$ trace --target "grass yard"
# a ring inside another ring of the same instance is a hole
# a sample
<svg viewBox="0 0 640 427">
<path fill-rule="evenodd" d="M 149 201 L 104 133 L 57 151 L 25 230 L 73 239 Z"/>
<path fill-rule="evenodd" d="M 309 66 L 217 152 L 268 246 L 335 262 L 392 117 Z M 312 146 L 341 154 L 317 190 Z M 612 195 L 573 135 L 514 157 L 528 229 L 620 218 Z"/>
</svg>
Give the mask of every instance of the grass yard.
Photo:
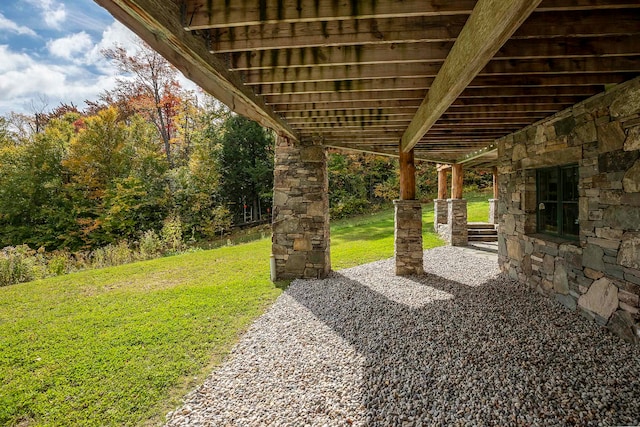
<svg viewBox="0 0 640 427">
<path fill-rule="evenodd" d="M 164 421 L 164 415 L 178 405 L 183 395 L 195 387 L 228 352 L 248 325 L 272 303 L 281 291 L 269 281 L 270 239 L 263 239 L 249 243 L 104 269 L 83 272 L 0 288 L 0 426 L 57 426 L 72 425 L 93 426 L 158 425 Z M 393 211 L 387 210 L 375 214 L 336 222 L 332 226 L 332 261 L 334 270 L 393 256 Z M 441 242 L 432 232 L 433 208 L 425 205 L 424 247 L 440 246 Z M 487 209 L 486 196 L 471 199 L 469 205 L 470 221 L 486 221 Z"/>
</svg>

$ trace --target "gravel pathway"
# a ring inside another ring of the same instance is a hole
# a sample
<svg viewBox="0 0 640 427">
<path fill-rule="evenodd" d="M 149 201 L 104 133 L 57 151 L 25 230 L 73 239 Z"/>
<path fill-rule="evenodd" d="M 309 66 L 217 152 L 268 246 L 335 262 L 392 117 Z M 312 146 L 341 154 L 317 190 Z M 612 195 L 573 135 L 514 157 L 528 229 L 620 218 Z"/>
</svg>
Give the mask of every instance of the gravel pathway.
<svg viewBox="0 0 640 427">
<path fill-rule="evenodd" d="M 640 425 L 640 351 L 578 315 L 498 274 L 495 261 L 452 246 L 425 251 L 425 277 L 403 278 L 394 277 L 392 259 L 340 271 L 323 280 L 295 281 L 267 313 L 256 321 L 234 349 L 230 357 L 206 380 L 205 384 L 186 397 L 185 405 L 168 415 L 168 426 L 352 426 L 503 425 Z"/>
</svg>

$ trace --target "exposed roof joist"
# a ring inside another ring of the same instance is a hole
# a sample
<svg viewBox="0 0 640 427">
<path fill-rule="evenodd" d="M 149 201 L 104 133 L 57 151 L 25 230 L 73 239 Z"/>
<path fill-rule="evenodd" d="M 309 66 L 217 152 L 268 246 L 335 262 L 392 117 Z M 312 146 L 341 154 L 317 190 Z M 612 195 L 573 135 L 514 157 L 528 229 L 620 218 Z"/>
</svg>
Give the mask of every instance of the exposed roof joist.
<svg viewBox="0 0 640 427">
<path fill-rule="evenodd" d="M 405 149 L 413 144 L 416 158 L 449 163 L 464 161 L 473 166 L 492 161 L 496 154 L 486 153 L 468 160 L 494 139 L 532 123 L 599 92 L 606 87 L 640 75 L 640 3 L 636 0 L 542 0 L 536 8 L 534 2 L 522 0 L 351 0 L 332 1 L 304 0 L 240 0 L 226 1 L 194 0 L 96 0 L 209 92 L 237 112 L 289 136 L 318 139 L 326 143 L 397 156 L 401 136 L 405 134 Z"/>
</svg>

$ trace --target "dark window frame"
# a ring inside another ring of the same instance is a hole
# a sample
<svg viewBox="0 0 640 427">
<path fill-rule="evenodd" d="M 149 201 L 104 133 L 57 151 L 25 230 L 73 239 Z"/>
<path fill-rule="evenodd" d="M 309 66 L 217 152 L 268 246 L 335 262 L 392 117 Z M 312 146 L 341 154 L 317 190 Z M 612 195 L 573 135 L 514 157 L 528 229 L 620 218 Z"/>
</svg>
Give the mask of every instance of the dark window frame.
<svg viewBox="0 0 640 427">
<path fill-rule="evenodd" d="M 577 164 L 564 165 L 538 169 L 536 171 L 536 229 L 537 233 L 559 237 L 571 240 L 579 240 L 579 223 L 578 192 L 579 168 Z M 555 204 L 554 208 L 556 212 L 555 224 L 557 231 L 552 231 L 543 228 L 543 213 L 541 208 L 544 203 L 545 209 L 550 204 Z M 577 234 L 572 234 L 569 230 L 565 230 L 565 221 L 567 216 L 565 213 L 565 207 L 573 207 L 572 211 L 575 213 L 575 218 L 568 218 L 574 221 L 578 225 L 576 229 Z M 556 178 L 555 201 L 550 198 L 548 193 L 552 193 L 549 186 L 543 189 L 543 184 L 549 182 L 554 173 Z M 574 187 L 567 191 L 567 178 L 566 171 L 574 172 Z M 542 199 L 545 192 L 547 197 Z M 565 200 L 568 196 L 572 199 Z"/>
</svg>

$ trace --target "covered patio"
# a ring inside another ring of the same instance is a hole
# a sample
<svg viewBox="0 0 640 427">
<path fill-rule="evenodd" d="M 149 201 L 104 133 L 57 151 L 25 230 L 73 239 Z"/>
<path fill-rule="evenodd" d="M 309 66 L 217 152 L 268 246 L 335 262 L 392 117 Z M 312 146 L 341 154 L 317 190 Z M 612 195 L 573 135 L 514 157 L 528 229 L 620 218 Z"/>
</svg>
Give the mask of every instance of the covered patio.
<svg viewBox="0 0 640 427">
<path fill-rule="evenodd" d="M 273 242 L 276 279 L 324 278 L 331 272 L 326 152 L 330 147 L 399 157 L 400 169 L 400 199 L 396 201 L 394 274 L 405 276 L 423 275 L 421 204 L 415 198 L 415 161 L 428 161 L 450 166 L 453 183 L 450 196 L 441 191 L 436 202 L 436 224 L 443 224 L 441 235 L 452 245 L 464 245 L 468 242 L 466 204 L 462 194 L 462 170 L 472 167 L 494 168 L 497 183 L 493 217 L 498 229 L 500 271 L 633 342 L 639 342 L 640 272 L 640 105 L 640 4 L 636 1 L 610 0 L 474 0 L 438 1 L 410 0 L 346 1 L 274 0 L 219 2 L 199 0 L 96 0 L 188 76 L 234 111 L 276 131 Z"/>
<path fill-rule="evenodd" d="M 634 425 L 640 423 L 640 403 L 638 396 L 640 357 L 635 346 L 626 343 L 589 321 L 571 313 L 540 295 L 533 294 L 499 273 L 497 263 L 479 251 L 450 246 L 424 251 L 425 276 L 396 277 L 393 259 L 331 273 L 326 279 L 296 280 L 268 312 L 256 321 L 234 350 L 229 358 L 168 417 L 168 426 L 274 425 L 287 426 L 324 426 L 537 425 Z"/>
</svg>

